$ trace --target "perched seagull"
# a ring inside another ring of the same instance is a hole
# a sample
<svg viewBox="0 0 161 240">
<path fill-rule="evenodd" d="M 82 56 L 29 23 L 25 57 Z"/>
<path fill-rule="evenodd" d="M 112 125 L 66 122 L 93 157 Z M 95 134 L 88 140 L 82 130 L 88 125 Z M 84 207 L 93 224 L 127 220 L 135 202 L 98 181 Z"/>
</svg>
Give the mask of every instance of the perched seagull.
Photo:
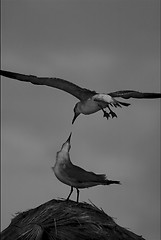
<svg viewBox="0 0 161 240">
<path fill-rule="evenodd" d="M 87 188 L 98 185 L 100 185 L 120 184 L 120 182 L 119 181 L 115 181 L 109 180 L 107 179 L 105 174 L 96 174 L 92 172 L 89 172 L 71 163 L 69 152 L 71 147 L 70 141 L 72 133 L 71 132 L 66 142 L 62 145 L 61 150 L 57 152 L 55 165 L 52 168 L 57 178 L 62 182 L 72 187 L 68 197 L 67 198 L 68 201 L 73 191 L 73 188 L 76 188 L 77 192 L 77 203 L 79 200 L 79 189 L 82 188 Z"/>
<path fill-rule="evenodd" d="M 129 106 L 130 104 L 131 103 L 122 102 L 115 99 L 119 97 L 126 99 L 133 98 L 145 98 L 150 99 L 157 98 L 161 98 L 161 93 L 144 93 L 137 91 L 129 90 L 125 90 L 108 93 L 98 93 L 85 88 L 82 88 L 77 85 L 70 82 L 69 81 L 58 78 L 38 77 L 31 75 L 26 75 L 13 72 L 6 71 L 0 70 L 0 75 L 21 81 L 30 82 L 33 84 L 40 85 L 44 85 L 62 90 L 69 93 L 79 99 L 80 101 L 75 105 L 74 110 L 74 116 L 72 121 L 72 125 L 76 119 L 81 113 L 87 115 L 94 113 L 100 110 L 102 110 L 104 114 L 103 116 L 107 118 L 112 117 L 112 118 L 117 117 L 116 113 L 113 112 L 110 107 L 116 107 Z M 105 107 L 109 109 L 109 112 L 105 111 Z"/>
</svg>

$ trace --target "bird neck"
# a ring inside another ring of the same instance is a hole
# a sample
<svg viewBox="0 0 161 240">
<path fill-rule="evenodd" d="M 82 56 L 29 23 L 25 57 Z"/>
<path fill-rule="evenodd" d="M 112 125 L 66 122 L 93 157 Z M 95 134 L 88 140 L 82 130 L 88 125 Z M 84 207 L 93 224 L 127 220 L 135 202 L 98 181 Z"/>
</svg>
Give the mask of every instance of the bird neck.
<svg viewBox="0 0 161 240">
<path fill-rule="evenodd" d="M 70 156 L 68 152 L 66 152 L 62 151 L 58 153 L 56 157 L 56 163 L 62 164 L 60 163 L 65 163 L 72 162 L 70 160 Z"/>
</svg>

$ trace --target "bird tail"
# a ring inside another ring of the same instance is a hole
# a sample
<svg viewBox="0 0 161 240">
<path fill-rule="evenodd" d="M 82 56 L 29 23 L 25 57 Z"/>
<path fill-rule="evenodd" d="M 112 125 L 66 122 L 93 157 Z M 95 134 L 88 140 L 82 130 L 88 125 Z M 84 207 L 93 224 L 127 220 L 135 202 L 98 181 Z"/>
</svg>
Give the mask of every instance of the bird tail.
<svg viewBox="0 0 161 240">
<path fill-rule="evenodd" d="M 115 107 L 120 106 L 118 107 L 126 106 L 126 107 L 132 104 L 124 102 L 122 102 L 115 99 L 115 104 L 114 105 Z"/>
<path fill-rule="evenodd" d="M 97 177 L 97 182 L 98 180 L 101 184 L 105 185 L 116 184 L 121 184 L 120 181 L 116 181 L 110 180 L 107 179 L 105 174 L 98 174 Z"/>
<path fill-rule="evenodd" d="M 120 181 L 106 180 L 105 183 L 105 185 L 116 184 L 121 184 Z"/>
<path fill-rule="evenodd" d="M 123 106 L 128 106 L 132 104 L 124 102 L 118 101 L 117 102 Z"/>
</svg>

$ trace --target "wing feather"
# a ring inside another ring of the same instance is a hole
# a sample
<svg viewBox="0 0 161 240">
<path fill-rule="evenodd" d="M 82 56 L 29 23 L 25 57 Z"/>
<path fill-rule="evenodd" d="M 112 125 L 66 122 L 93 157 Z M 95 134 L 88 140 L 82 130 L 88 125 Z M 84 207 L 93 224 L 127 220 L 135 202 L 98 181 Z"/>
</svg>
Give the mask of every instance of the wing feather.
<svg viewBox="0 0 161 240">
<path fill-rule="evenodd" d="M 95 91 L 91 91 L 87 89 L 79 87 L 79 86 L 73 83 L 63 79 L 57 78 L 39 77 L 32 75 L 28 75 L 12 72 L 0 70 L 0 75 L 13 79 L 19 80 L 20 81 L 29 82 L 36 85 L 43 85 L 59 89 L 69 93 L 70 94 L 74 96 L 80 100 L 83 101 L 87 99 L 95 94 Z"/>
<path fill-rule="evenodd" d="M 80 167 L 76 166 L 72 164 L 71 169 L 70 167 L 66 168 L 66 173 L 69 177 L 70 179 L 74 179 L 72 180 L 80 183 L 83 182 L 83 183 L 92 182 L 98 182 L 106 180 L 106 175 L 104 174 L 96 174 L 92 172 L 89 172 L 85 170 Z"/>
<path fill-rule="evenodd" d="M 108 94 L 112 97 L 120 97 L 125 99 L 134 98 L 139 98 L 137 99 L 146 98 L 148 99 L 153 98 L 161 98 L 161 93 L 149 93 L 145 92 L 145 93 L 137 91 L 129 90 L 121 90 L 123 91 L 118 91 L 110 93 Z"/>
</svg>

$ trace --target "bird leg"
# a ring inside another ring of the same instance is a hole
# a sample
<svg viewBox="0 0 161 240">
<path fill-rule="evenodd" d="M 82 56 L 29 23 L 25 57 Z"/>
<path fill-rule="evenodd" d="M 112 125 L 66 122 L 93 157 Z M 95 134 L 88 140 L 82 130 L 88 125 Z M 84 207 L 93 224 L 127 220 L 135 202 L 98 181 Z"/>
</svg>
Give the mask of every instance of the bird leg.
<svg viewBox="0 0 161 240">
<path fill-rule="evenodd" d="M 109 117 L 110 119 L 110 114 L 103 109 L 102 108 L 103 114 L 104 112 L 103 117 L 106 117 L 108 121 Z"/>
<path fill-rule="evenodd" d="M 108 120 L 110 116 L 109 113 L 104 110 L 104 108 L 101 108 L 103 107 L 99 105 L 99 106 L 103 112 L 104 113 L 103 116 L 104 117 L 108 118 L 106 119 Z"/>
<path fill-rule="evenodd" d="M 77 204 L 79 201 L 79 190 L 80 189 L 76 188 L 77 192 Z"/>
<path fill-rule="evenodd" d="M 109 106 L 108 104 L 107 106 L 110 112 L 109 111 L 109 116 L 110 114 L 112 118 L 116 117 L 117 119 L 117 117 L 116 113 L 113 112 Z"/>
<path fill-rule="evenodd" d="M 73 191 L 73 187 L 71 185 L 71 190 L 66 200 L 68 201 Z"/>
</svg>

